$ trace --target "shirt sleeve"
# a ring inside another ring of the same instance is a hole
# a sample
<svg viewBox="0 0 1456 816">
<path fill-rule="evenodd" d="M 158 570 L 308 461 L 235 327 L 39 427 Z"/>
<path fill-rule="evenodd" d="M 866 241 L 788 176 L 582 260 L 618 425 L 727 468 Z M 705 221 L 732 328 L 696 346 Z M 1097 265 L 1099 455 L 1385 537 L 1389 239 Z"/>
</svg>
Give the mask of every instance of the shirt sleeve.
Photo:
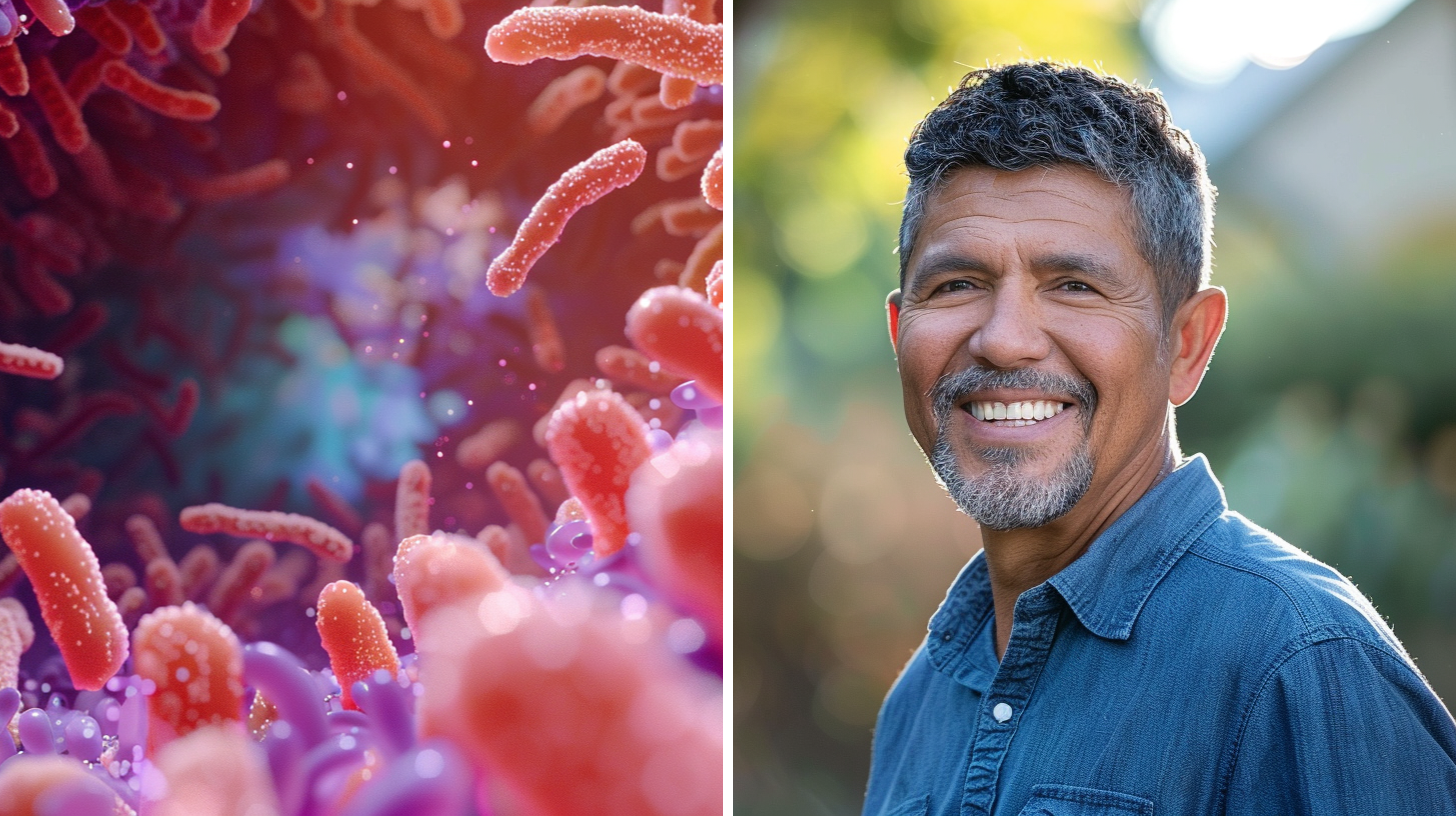
<svg viewBox="0 0 1456 816">
<path fill-rule="evenodd" d="M 1456 724 L 1425 681 L 1406 660 L 1381 647 L 1348 636 L 1315 642 L 1296 651 L 1268 677 L 1254 700 L 1234 755 L 1225 809 L 1227 814 L 1346 814 L 1364 816 L 1387 814 L 1456 814 Z"/>
</svg>

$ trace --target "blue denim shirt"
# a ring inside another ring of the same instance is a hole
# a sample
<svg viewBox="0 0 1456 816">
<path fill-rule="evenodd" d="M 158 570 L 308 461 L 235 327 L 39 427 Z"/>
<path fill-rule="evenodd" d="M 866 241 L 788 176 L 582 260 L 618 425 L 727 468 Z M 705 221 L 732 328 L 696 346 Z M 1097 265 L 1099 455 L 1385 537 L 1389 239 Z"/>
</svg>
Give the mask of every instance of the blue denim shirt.
<svg viewBox="0 0 1456 816">
<path fill-rule="evenodd" d="M 1337 572 L 1227 509 L 1221 488 L 1200 455 L 1166 477 L 1096 539 L 1078 560 L 1017 599 L 1009 645 L 998 663 L 993 646 L 993 607 L 985 560 L 979 553 L 962 570 L 930 624 L 930 631 L 886 698 L 876 728 L 864 816 L 1093 815 L 1296 814 L 1456 814 L 1456 725 L 1395 637 L 1365 597 Z"/>
</svg>

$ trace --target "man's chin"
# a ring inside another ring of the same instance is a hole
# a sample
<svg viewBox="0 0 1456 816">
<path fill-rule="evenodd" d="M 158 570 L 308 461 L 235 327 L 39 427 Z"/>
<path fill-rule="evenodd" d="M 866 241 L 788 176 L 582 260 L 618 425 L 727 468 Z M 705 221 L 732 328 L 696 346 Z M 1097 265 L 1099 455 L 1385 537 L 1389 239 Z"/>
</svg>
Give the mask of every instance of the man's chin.
<svg viewBox="0 0 1456 816">
<path fill-rule="evenodd" d="M 985 527 L 997 530 L 1022 529 L 1040 527 L 1070 512 L 1090 487 L 1094 469 L 1089 451 L 1084 445 L 1053 462 L 1022 448 L 993 448 L 976 450 L 966 468 L 942 438 L 937 443 L 930 461 L 938 480 L 962 511 Z"/>
</svg>

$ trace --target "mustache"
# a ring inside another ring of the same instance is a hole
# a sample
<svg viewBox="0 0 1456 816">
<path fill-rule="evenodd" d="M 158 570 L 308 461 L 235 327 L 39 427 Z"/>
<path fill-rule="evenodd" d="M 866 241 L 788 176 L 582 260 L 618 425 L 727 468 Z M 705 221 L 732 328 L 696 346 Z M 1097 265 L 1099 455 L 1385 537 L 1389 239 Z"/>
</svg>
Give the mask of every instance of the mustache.
<svg viewBox="0 0 1456 816">
<path fill-rule="evenodd" d="M 976 391 L 994 389 L 1022 389 L 1069 395 L 1079 402 L 1083 408 L 1083 422 L 1089 422 L 1097 404 L 1097 392 L 1089 380 L 1027 368 L 1003 370 L 974 366 L 963 370 L 947 374 L 938 379 L 929 394 L 937 420 L 943 425 L 954 410 L 958 409 L 968 395 Z"/>
</svg>

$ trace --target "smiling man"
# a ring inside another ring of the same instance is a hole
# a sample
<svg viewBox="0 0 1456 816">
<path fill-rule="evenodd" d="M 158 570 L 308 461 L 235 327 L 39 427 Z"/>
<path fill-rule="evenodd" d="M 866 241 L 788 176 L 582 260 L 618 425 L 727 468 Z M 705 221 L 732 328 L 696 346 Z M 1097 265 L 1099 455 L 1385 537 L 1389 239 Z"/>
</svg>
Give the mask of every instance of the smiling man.
<svg viewBox="0 0 1456 816">
<path fill-rule="evenodd" d="M 909 427 L 952 499 L 981 526 L 984 549 L 962 570 L 930 624 L 930 631 L 886 699 L 876 728 L 865 816 L 1173 814 L 1456 814 L 1456 726 L 1394 635 L 1360 592 L 1341 575 L 1230 510 L 1205 458 L 1181 456 L 1173 409 L 1193 397 L 1225 324 L 1226 294 L 1208 284 L 1214 195 L 1199 148 L 1173 124 L 1159 94 L 1079 67 L 1024 63 L 975 71 L 916 128 L 904 157 L 910 179 L 900 235 L 901 286 L 887 302 Z"/>
</svg>

